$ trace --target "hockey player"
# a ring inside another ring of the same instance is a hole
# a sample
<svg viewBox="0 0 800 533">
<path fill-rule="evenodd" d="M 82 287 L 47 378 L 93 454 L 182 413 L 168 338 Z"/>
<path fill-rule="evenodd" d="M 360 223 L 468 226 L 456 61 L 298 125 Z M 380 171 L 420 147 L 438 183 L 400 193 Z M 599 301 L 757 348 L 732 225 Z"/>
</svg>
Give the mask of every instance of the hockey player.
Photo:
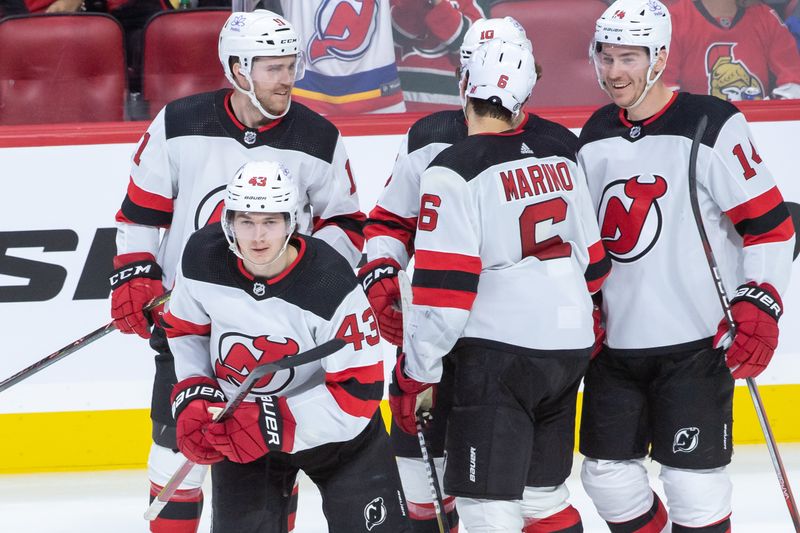
<svg viewBox="0 0 800 533">
<path fill-rule="evenodd" d="M 112 316 L 119 330 L 148 338 L 156 353 L 156 372 L 151 411 L 154 443 L 148 463 L 152 497 L 184 460 L 175 451 L 175 426 L 169 407 L 169 396 L 176 379 L 164 332 L 159 326 L 151 332 L 150 319 L 141 313 L 143 304 L 173 285 L 176 267 L 189 234 L 210 222 L 219 220 L 226 179 L 248 160 L 278 159 L 298 177 L 299 203 L 297 222 L 299 232 L 320 237 L 345 257 L 354 266 L 360 258 L 363 219 L 345 149 L 337 129 L 330 122 L 299 104 L 290 105 L 293 81 L 303 73 L 303 56 L 292 24 L 271 12 L 260 10 L 249 13 L 233 12 L 221 30 L 218 53 L 224 70 L 234 89 L 194 95 L 168 104 L 151 123 L 133 156 L 129 189 L 117 217 L 117 253 L 113 263 L 117 271 L 112 296 Z M 151 526 L 153 532 L 190 533 L 196 531 L 202 503 L 201 483 L 205 468 L 197 468 Z"/>
<path fill-rule="evenodd" d="M 594 343 L 591 292 L 598 290 L 609 269 L 583 176 L 575 162 L 576 137 L 564 127 L 531 115 L 532 126 L 520 130 L 513 127 L 536 81 L 534 59 L 528 48 L 494 39 L 482 45 L 473 53 L 464 73 L 465 113 L 470 136 L 439 153 L 421 177 L 421 204 L 414 247 L 413 305 L 404 335 L 404 354 L 399 357 L 390 389 L 392 412 L 402 430 L 414 434 L 417 409 L 429 407 L 425 399 L 442 375 L 442 357 L 449 353 L 455 368 L 453 406 L 447 421 L 445 491 L 456 496 L 460 516 L 468 531 L 582 532 L 580 514 L 567 502 L 568 492 L 564 483 L 571 469 L 576 395 Z"/>
<path fill-rule="evenodd" d="M 581 473 L 584 487 L 612 531 L 666 531 L 671 519 L 673 532 L 725 532 L 730 530 L 731 484 L 725 466 L 731 461 L 732 398 L 735 378 L 755 377 L 767 366 L 777 344 L 782 291 L 787 287 L 791 265 L 794 231 L 780 193 L 755 144 L 746 121 L 732 104 L 714 97 L 671 92 L 660 78 L 668 59 L 671 31 L 670 14 L 657 0 L 617 0 L 598 19 L 591 52 L 599 82 L 613 102 L 594 113 L 581 132 L 578 159 L 586 175 L 605 246 L 613 264 L 602 298 L 606 325 L 606 345 L 590 365 L 585 380 L 580 448 L 585 457 Z M 692 140 L 701 115 L 709 119 L 697 156 L 698 196 L 705 225 L 728 294 L 738 331 L 726 353 L 721 346 L 727 329 L 690 207 L 688 173 Z M 648 454 L 659 462 L 669 513 L 650 488 L 643 461 Z"/>
<path fill-rule="evenodd" d="M 359 275 L 378 318 L 382 337 L 398 347 L 402 344 L 402 322 L 396 273 L 407 266 L 411 257 L 419 210 L 419 177 L 436 155 L 449 146 L 467 137 L 467 128 L 462 109 L 435 113 L 416 121 L 403 141 L 390 178 L 370 215 L 364 230 L 367 241 L 365 247 L 368 263 L 361 268 Z M 393 422 L 391 438 L 408 502 L 410 517 L 417 533 L 438 533 L 438 526 L 417 438 L 400 431 Z M 460 48 L 460 65 L 464 66 L 474 50 L 491 36 L 524 46 L 531 46 L 522 26 L 511 17 L 491 19 L 479 19 L 468 29 Z M 440 481 L 443 474 L 443 452 L 447 413 L 450 405 L 450 385 L 452 381 L 452 368 L 449 359 L 445 359 L 443 376 L 438 391 L 438 401 L 434 409 L 432 422 L 425 430 L 427 441 L 432 450 Z M 444 503 L 447 511 L 449 524 L 455 533 L 459 522 L 453 497 L 446 497 Z M 537 124 L 538 119 L 528 120 L 528 115 L 522 111 L 515 120 L 515 126 L 522 129 Z"/>
<path fill-rule="evenodd" d="M 322 240 L 294 233 L 299 197 L 288 171 L 276 162 L 245 163 L 227 187 L 221 223 L 210 224 L 192 235 L 186 245 L 164 321 L 179 380 L 172 393 L 178 446 L 189 459 L 212 464 L 213 532 L 285 533 L 291 483 L 300 468 L 318 485 L 330 532 L 349 533 L 375 531 L 410 532 L 397 469 L 378 408 L 383 392 L 383 364 L 377 322 L 350 264 Z M 336 337 L 346 341 L 345 347 L 323 360 L 264 376 L 226 422 L 212 423 L 212 413 L 259 362 L 276 360 L 303 352 Z"/>
</svg>

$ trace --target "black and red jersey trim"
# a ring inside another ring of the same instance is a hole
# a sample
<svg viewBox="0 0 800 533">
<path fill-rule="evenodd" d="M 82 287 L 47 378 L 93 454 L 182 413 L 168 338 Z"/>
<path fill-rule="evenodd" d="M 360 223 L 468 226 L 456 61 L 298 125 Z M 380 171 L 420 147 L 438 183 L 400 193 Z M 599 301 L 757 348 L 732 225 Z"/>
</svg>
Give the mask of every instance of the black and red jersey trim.
<svg viewBox="0 0 800 533">
<path fill-rule="evenodd" d="M 777 187 L 773 187 L 760 195 L 746 202 L 727 211 L 726 214 L 733 223 L 738 233 L 743 237 L 745 246 L 776 242 L 783 242 L 791 239 L 794 234 L 794 228 L 789 212 Z"/>
<path fill-rule="evenodd" d="M 368 240 L 377 237 L 386 236 L 391 237 L 401 242 L 405 247 L 410 256 L 413 251 L 413 241 L 416 233 L 417 217 L 401 217 L 380 206 L 377 206 L 372 209 L 364 226 L 364 235 Z"/>
<path fill-rule="evenodd" d="M 602 241 L 598 241 L 589 247 L 589 264 L 584 274 L 589 292 L 593 294 L 600 290 L 603 283 L 608 276 L 610 272 L 612 264 L 610 258 L 606 253 Z"/>
<path fill-rule="evenodd" d="M 126 196 L 116 217 L 116 222 L 131 223 L 148 226 L 167 227 L 171 224 L 173 211 L 173 199 L 164 197 L 144 190 L 137 186 L 131 177 L 128 187 Z"/>
<path fill-rule="evenodd" d="M 347 236 L 352 243 L 359 251 L 363 249 L 364 239 L 364 225 L 367 217 L 359 211 L 352 213 L 343 215 L 339 215 L 326 219 L 315 217 L 313 223 L 313 232 L 317 232 L 324 227 L 329 226 L 335 226 L 340 228 Z"/>
<path fill-rule="evenodd" d="M 349 415 L 358 417 L 371 418 L 378 408 L 383 395 L 383 382 L 384 376 L 383 361 L 371 365 L 362 367 L 350 368 L 336 373 L 326 373 L 326 386 L 341 409 Z"/>
</svg>

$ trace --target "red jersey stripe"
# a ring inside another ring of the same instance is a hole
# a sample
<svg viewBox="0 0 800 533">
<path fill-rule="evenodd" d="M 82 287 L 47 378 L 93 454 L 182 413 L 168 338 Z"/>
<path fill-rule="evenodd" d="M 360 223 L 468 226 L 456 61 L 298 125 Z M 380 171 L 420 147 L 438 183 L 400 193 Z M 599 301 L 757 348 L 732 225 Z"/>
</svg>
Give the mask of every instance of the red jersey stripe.
<svg viewBox="0 0 800 533">
<path fill-rule="evenodd" d="M 756 218 L 766 213 L 778 205 L 783 202 L 783 198 L 776 185 L 767 191 L 727 211 L 726 214 L 734 224 L 739 224 L 742 220 Z"/>
<path fill-rule="evenodd" d="M 205 325 L 197 324 L 178 318 L 170 312 L 163 315 L 163 320 L 168 327 L 164 327 L 168 338 L 174 338 L 189 335 L 195 335 L 206 336 L 210 335 L 211 326 L 210 323 Z"/>
<path fill-rule="evenodd" d="M 169 213 L 173 213 L 173 199 L 164 197 L 160 195 L 146 191 L 137 186 L 131 177 L 129 181 L 129 185 L 127 191 L 127 196 L 132 202 L 138 206 L 146 208 Z"/>
<path fill-rule="evenodd" d="M 416 250 L 416 268 L 432 270 L 456 270 L 479 275 L 482 269 L 482 265 L 480 257 L 454 253 L 430 251 L 426 250 Z"/>
<path fill-rule="evenodd" d="M 762 244 L 788 241 L 795 233 L 794 226 L 791 218 L 786 218 L 779 226 L 768 232 L 756 235 L 748 234 L 745 235 L 743 241 L 743 245 L 744 247 Z"/>
<path fill-rule="evenodd" d="M 471 309 L 477 293 L 444 289 L 437 289 L 415 286 L 413 289 L 413 304 L 418 305 L 425 305 L 433 307 L 452 308 L 464 309 L 468 311 Z"/>
<path fill-rule="evenodd" d="M 372 365 L 359 367 L 349 368 L 338 372 L 326 373 L 326 383 L 337 383 L 344 382 L 352 378 L 356 379 L 359 383 L 372 383 L 384 380 L 383 360 Z"/>
<path fill-rule="evenodd" d="M 365 400 L 358 398 L 349 394 L 341 384 L 337 383 L 326 383 L 326 386 L 341 410 L 350 415 L 356 417 L 371 418 L 379 406 L 380 400 L 375 399 Z"/>
</svg>

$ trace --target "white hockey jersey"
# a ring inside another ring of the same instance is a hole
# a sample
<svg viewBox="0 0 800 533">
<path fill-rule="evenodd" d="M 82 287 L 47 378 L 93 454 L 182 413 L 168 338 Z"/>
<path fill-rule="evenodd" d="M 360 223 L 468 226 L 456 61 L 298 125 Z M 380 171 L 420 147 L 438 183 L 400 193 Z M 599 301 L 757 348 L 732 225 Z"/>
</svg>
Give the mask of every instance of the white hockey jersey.
<svg viewBox="0 0 800 533">
<path fill-rule="evenodd" d="M 301 210 L 298 214 L 298 232 L 317 236 L 330 244 L 354 265 L 361 259 L 364 215 L 360 212 L 356 188 L 340 133 L 329 121 L 298 103 L 293 103 L 287 115 L 257 130 L 247 128 L 237 120 L 230 107 L 231 89 L 191 96 L 169 103 L 155 118 L 142 138 L 132 160 L 132 169 L 127 194 L 117 215 L 117 253 L 147 252 L 156 256 L 164 274 L 164 286 L 171 287 L 184 245 L 191 233 L 220 217 L 226 185 L 241 166 L 248 161 L 267 160 L 279 161 L 288 168 L 299 190 Z M 164 237 L 160 240 L 159 228 L 167 228 Z"/>
<path fill-rule="evenodd" d="M 415 268 L 413 280 L 413 302 L 404 335 L 408 376 L 423 382 L 438 382 L 441 375 L 441 358 L 457 345 L 480 345 L 530 356 L 559 356 L 588 357 L 594 342 L 591 293 L 599 288 L 611 265 L 604 253 L 583 174 L 575 162 L 576 137 L 564 127 L 531 115 L 527 128 L 499 134 L 473 135 L 439 153 L 422 176 L 420 186 L 420 207 L 415 240 Z"/>
<path fill-rule="evenodd" d="M 259 381 L 246 401 L 254 401 L 253 395 L 285 397 L 296 426 L 291 453 L 333 442 L 347 441 L 361 433 L 377 411 L 383 392 L 383 363 L 376 320 L 350 265 L 322 240 L 299 236 L 291 242 L 298 250 L 298 257 L 285 272 L 272 279 L 254 277 L 245 270 L 240 260 L 230 250 L 219 223 L 198 230 L 188 241 L 164 320 L 178 380 L 198 375 L 216 379 L 228 399 L 255 365 L 301 353 L 334 338 L 341 338 L 347 342 L 344 348 L 322 360 L 267 375 Z"/>
<path fill-rule="evenodd" d="M 603 288 L 603 308 L 606 319 L 606 343 L 613 352 L 623 355 L 661 354 L 708 347 L 723 315 L 691 209 L 688 182 L 689 155 L 693 136 L 701 115 L 707 115 L 710 121 L 700 146 L 697 163 L 698 197 L 705 227 L 728 294 L 745 281 L 770 282 L 780 293 L 786 289 L 791 268 L 794 230 L 781 195 L 754 142 L 745 118 L 733 105 L 713 97 L 677 93 L 663 110 L 644 122 L 631 123 L 617 105 L 604 106 L 591 117 L 581 132 L 578 160 L 586 175 L 605 246 L 614 266 Z"/>
</svg>

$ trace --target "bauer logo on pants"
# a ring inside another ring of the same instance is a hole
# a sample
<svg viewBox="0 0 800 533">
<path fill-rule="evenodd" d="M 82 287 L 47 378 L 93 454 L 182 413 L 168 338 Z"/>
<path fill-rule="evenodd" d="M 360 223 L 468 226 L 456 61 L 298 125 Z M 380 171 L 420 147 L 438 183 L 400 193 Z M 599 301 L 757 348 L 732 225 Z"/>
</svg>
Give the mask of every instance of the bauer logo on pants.
<svg viewBox="0 0 800 533">
<path fill-rule="evenodd" d="M 385 522 L 387 515 L 387 511 L 382 497 L 377 497 L 370 502 L 364 509 L 364 515 L 367 530 L 370 531 L 375 527 Z"/>
<path fill-rule="evenodd" d="M 677 431 L 674 438 L 673 447 L 673 453 L 678 453 L 680 452 L 689 453 L 695 450 L 699 443 L 699 428 L 693 427 L 683 428 Z"/>
</svg>

